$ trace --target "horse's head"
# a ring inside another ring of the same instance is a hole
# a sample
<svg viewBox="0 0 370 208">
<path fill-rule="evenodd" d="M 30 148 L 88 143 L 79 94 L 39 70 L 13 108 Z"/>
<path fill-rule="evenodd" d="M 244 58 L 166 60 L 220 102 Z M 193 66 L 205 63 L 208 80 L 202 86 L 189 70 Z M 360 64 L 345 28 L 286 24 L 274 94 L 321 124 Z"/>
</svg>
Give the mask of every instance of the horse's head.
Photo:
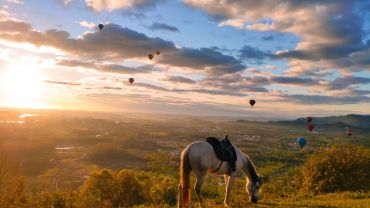
<svg viewBox="0 0 370 208">
<path fill-rule="evenodd" d="M 258 177 L 258 179 L 256 181 L 252 182 L 253 181 L 248 181 L 247 188 L 248 194 L 250 198 L 251 202 L 256 203 L 257 203 L 258 199 L 259 199 L 259 195 L 260 189 L 262 186 L 262 177 Z"/>
</svg>

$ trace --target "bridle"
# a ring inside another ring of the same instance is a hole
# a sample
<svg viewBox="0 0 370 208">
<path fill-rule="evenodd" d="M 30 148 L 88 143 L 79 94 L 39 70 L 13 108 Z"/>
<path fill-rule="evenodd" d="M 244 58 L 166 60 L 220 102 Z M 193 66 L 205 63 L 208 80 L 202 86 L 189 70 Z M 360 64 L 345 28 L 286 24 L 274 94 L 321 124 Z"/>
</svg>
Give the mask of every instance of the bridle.
<svg viewBox="0 0 370 208">
<path fill-rule="evenodd" d="M 255 191 L 259 189 L 260 187 L 260 183 L 258 180 L 257 182 L 252 184 L 251 191 L 253 193 L 249 194 L 252 196 L 249 196 L 253 198 L 255 194 Z"/>
</svg>

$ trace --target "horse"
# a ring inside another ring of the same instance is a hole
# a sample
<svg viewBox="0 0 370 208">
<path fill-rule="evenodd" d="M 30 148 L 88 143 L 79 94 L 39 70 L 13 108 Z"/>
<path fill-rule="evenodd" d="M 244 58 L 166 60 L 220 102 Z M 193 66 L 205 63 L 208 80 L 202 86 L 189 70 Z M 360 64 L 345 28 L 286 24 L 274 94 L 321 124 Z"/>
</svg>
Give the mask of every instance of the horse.
<svg viewBox="0 0 370 208">
<path fill-rule="evenodd" d="M 259 192 L 262 185 L 262 177 L 258 176 L 255 166 L 248 156 L 238 149 L 236 146 L 232 144 L 235 150 L 237 157 L 235 168 L 236 170 L 230 173 L 229 170 L 229 166 L 228 162 L 219 160 L 217 157 L 211 144 L 205 141 L 197 141 L 190 144 L 183 150 L 181 154 L 180 177 L 180 182 L 178 186 L 178 208 L 182 207 L 187 208 L 190 206 L 190 174 L 192 170 L 196 176 L 196 182 L 194 188 L 200 208 L 203 204 L 203 200 L 201 194 L 201 189 L 207 172 L 218 175 L 224 175 L 224 177 L 226 188 L 226 192 L 224 200 L 224 206 L 229 208 L 230 191 L 233 185 L 233 182 L 238 172 L 243 172 L 246 176 L 248 180 L 246 187 L 251 203 L 257 203 L 259 196 Z"/>
</svg>

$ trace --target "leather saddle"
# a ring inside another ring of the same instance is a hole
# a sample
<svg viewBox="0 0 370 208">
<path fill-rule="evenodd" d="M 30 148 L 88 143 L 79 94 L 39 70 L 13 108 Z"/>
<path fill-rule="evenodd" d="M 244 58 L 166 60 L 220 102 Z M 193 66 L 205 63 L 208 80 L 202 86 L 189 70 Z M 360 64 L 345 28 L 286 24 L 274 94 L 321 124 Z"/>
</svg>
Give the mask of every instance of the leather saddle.
<svg viewBox="0 0 370 208">
<path fill-rule="evenodd" d="M 221 167 L 223 162 L 225 161 L 229 163 L 229 167 L 228 172 L 229 174 L 234 171 L 236 170 L 235 165 L 235 163 L 237 160 L 236 152 L 233 146 L 229 140 L 228 141 L 228 136 L 226 135 L 225 139 L 224 139 L 220 141 L 219 139 L 212 137 L 207 137 L 205 141 L 212 145 L 213 148 L 218 159 L 222 161 L 221 162 L 220 166 L 216 169 L 211 172 L 215 172 L 218 171 Z"/>
</svg>

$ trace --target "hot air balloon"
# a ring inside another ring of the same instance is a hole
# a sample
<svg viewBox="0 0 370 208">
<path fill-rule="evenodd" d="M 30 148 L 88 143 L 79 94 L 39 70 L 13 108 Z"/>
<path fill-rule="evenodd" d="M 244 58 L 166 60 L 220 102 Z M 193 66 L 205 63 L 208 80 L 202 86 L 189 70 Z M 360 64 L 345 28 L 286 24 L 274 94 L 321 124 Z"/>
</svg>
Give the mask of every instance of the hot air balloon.
<svg viewBox="0 0 370 208">
<path fill-rule="evenodd" d="M 346 132 L 347 136 L 351 136 L 352 134 L 352 129 L 347 127 L 346 130 Z"/>
<path fill-rule="evenodd" d="M 156 51 L 156 54 L 159 55 L 160 53 L 160 51 Z"/>
<path fill-rule="evenodd" d="M 303 137 L 299 137 L 298 139 L 297 137 L 297 142 L 300 147 L 302 148 L 307 144 L 307 140 Z"/>
<path fill-rule="evenodd" d="M 153 58 L 153 54 L 148 54 L 148 57 L 151 61 Z"/>
<path fill-rule="evenodd" d="M 256 101 L 252 99 L 249 101 L 249 104 L 253 107 L 255 105 Z"/>
<path fill-rule="evenodd" d="M 133 84 L 134 80 L 134 78 L 129 78 L 130 85 L 131 84 Z"/>
<path fill-rule="evenodd" d="M 314 125 L 311 123 L 310 122 L 307 126 L 307 128 L 311 133 L 314 128 Z"/>
<path fill-rule="evenodd" d="M 312 117 L 308 117 L 306 118 L 307 122 L 307 123 L 311 123 L 313 119 Z"/>
<path fill-rule="evenodd" d="M 104 28 L 104 25 L 103 24 L 99 24 L 98 27 L 100 31 Z"/>
</svg>

